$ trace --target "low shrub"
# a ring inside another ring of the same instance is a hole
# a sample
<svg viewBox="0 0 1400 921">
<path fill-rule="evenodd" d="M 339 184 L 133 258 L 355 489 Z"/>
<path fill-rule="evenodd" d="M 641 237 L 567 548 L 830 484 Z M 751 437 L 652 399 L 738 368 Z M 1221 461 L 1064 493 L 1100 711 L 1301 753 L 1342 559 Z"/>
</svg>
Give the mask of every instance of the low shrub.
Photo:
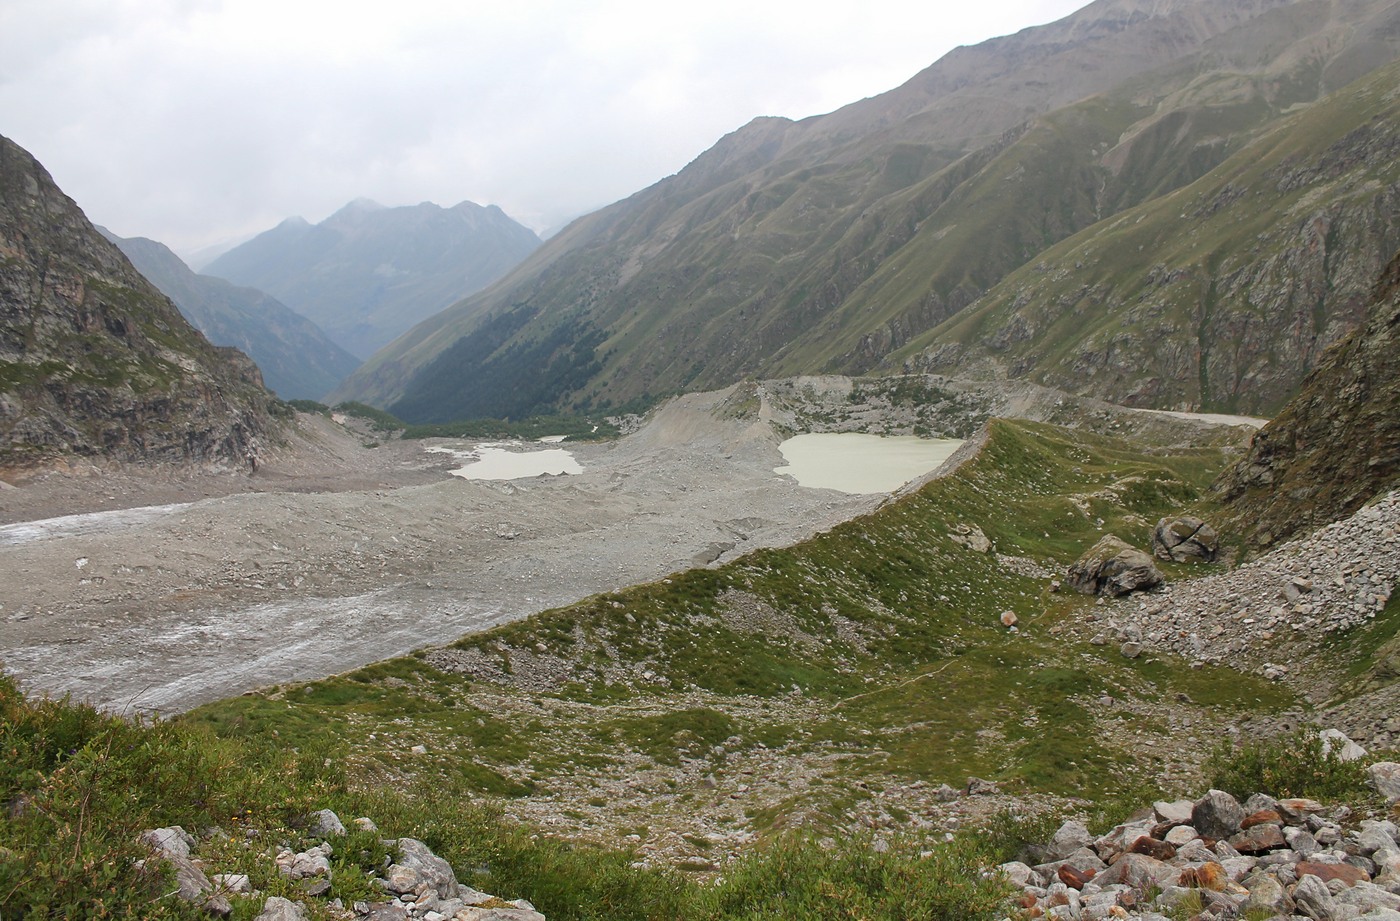
<svg viewBox="0 0 1400 921">
<path fill-rule="evenodd" d="M 868 839 L 851 839 L 828 851 L 806 837 L 794 836 L 781 839 L 728 867 L 722 881 L 704 891 L 695 918 L 752 921 L 780 918 L 792 921 L 828 921 L 832 919 L 860 919 L 866 921 L 991 921 L 1004 916 L 1009 887 L 998 875 L 986 876 L 987 852 L 967 837 L 916 856 L 899 853 L 898 847 L 880 852 Z"/>
<path fill-rule="evenodd" d="M 1205 773 L 1212 787 L 1228 792 L 1241 799 L 1257 792 L 1276 797 L 1304 797 L 1324 801 L 1345 801 L 1369 798 L 1370 793 L 1363 761 L 1343 761 L 1336 751 L 1325 752 L 1316 727 L 1299 730 L 1289 735 L 1270 740 L 1251 740 L 1237 747 L 1226 745 L 1215 751 L 1205 764 Z"/>
</svg>

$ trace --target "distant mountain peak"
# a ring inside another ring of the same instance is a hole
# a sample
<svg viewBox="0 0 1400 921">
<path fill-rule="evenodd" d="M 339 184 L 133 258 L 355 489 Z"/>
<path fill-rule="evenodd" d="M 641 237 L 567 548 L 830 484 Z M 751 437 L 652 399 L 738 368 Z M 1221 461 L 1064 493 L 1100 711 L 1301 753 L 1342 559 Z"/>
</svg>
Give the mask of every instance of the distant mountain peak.
<svg viewBox="0 0 1400 921">
<path fill-rule="evenodd" d="M 446 209 L 432 202 L 388 208 L 367 198 L 356 198 L 314 227 L 294 218 L 220 256 L 205 267 L 209 274 L 264 291 L 321 328 L 331 340 L 361 359 L 367 357 L 413 325 L 496 280 L 539 246 L 539 237 L 498 210 L 493 213 L 469 201 Z M 376 271 L 386 264 L 394 267 L 392 274 Z"/>
</svg>

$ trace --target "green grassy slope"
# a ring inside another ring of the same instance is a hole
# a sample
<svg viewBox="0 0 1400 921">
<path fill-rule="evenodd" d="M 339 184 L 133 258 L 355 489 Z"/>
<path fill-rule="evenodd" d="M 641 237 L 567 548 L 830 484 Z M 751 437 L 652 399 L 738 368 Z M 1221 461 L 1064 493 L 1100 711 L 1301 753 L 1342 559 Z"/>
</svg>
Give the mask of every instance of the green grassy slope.
<svg viewBox="0 0 1400 921">
<path fill-rule="evenodd" d="M 1372 283 L 1400 243 L 1400 105 L 1393 92 L 1400 67 L 1391 64 L 1324 102 L 1298 113 L 1193 184 L 1091 227 L 1049 250 L 1011 275 L 967 312 L 918 338 L 894 356 L 931 370 L 1024 375 L 1053 386 L 1143 405 L 1270 413 L 1285 402 L 1324 347 L 1359 324 Z"/>
<path fill-rule="evenodd" d="M 256 919 L 269 895 L 297 901 L 310 921 L 344 918 L 343 905 L 387 898 L 370 880 L 394 854 L 381 837 L 415 836 L 452 864 L 460 881 L 507 898 L 527 897 L 553 921 L 717 921 L 758 917 L 804 919 L 859 917 L 879 921 L 907 918 L 912 903 L 928 921 L 992 921 L 1008 889 L 981 872 L 996 853 L 969 835 L 922 856 L 900 851 L 875 853 L 862 838 L 828 851 L 801 839 L 788 839 L 733 866 L 726 887 L 706 887 L 673 871 L 638 867 L 627 849 L 606 849 L 544 836 L 445 789 L 406 795 L 387 787 L 357 791 L 323 749 L 264 747 L 218 739 L 201 730 L 164 723 L 136 726 L 65 701 L 26 701 L 8 678 L 0 677 L 0 790 L 8 804 L 0 819 L 0 909 L 7 918 L 103 918 L 208 919 L 209 911 L 179 899 L 173 872 L 137 840 L 142 830 L 179 824 L 199 837 L 193 853 L 205 873 L 246 873 L 256 893 L 229 897 L 234 921 Z M 317 895 L 280 875 L 272 858 L 280 847 L 302 849 L 320 842 L 307 833 L 307 815 L 325 807 L 345 816 L 372 815 L 380 831 L 333 836 L 329 890 Z"/>
</svg>

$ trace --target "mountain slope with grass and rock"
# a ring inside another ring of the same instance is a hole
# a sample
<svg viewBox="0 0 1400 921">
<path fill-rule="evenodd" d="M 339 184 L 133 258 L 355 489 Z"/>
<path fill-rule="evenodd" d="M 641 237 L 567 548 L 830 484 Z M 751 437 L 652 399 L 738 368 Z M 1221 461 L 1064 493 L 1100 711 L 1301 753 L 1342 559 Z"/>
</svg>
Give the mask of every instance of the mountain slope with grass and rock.
<svg viewBox="0 0 1400 921">
<path fill-rule="evenodd" d="M 1146 244 L 1122 218 L 1157 203 L 1186 227 L 1209 228 L 1219 260 L 1248 260 L 1256 235 L 1325 240 L 1324 255 L 1302 253 L 1268 275 L 1216 290 L 1211 322 L 1160 324 L 1146 340 L 1156 351 L 1140 375 L 1100 373 L 1088 382 L 1047 358 L 1043 374 L 1101 398 L 1159 408 L 1277 408 L 1324 346 L 1356 325 L 1364 287 L 1397 245 L 1386 118 L 1371 124 L 1347 89 L 1397 59 L 1400 11 L 1391 0 L 1254 2 L 1101 0 L 1060 21 L 954 51 L 898 89 L 801 122 L 762 117 L 725 137 L 675 175 L 576 222 L 546 243 L 503 283 L 433 316 L 367 362 L 335 395 L 380 405 L 414 421 L 529 414 L 548 408 L 626 406 L 749 378 L 867 372 L 925 351 L 942 363 L 928 368 L 963 377 L 982 370 L 970 354 L 940 352 L 943 345 L 997 346 L 931 332 L 981 301 L 1019 269 L 1025 286 L 1027 266 L 1047 263 L 1050 279 L 1074 278 L 1084 255 L 1062 259 L 1057 246 L 1085 231 L 1109 236 L 1094 248 Z M 1317 121 L 1368 133 L 1311 169 L 1229 190 L 1191 208 L 1177 208 L 1174 194 L 1220 173 L 1230 159 L 1315 108 Z M 1308 310 L 1295 348 L 1271 350 L 1263 333 L 1244 339 L 1238 360 L 1224 344 L 1206 357 L 1213 376 L 1198 396 L 1194 377 L 1178 388 L 1148 384 L 1190 369 L 1199 338 L 1239 337 L 1230 316 L 1262 314 L 1264 330 L 1291 323 L 1294 309 Z M 1103 365 L 1100 329 L 1086 322 L 1055 334 Z M 1252 201 L 1264 194 L 1316 198 L 1302 213 L 1256 214 Z M 1040 367 L 1018 352 L 1006 358 L 1004 373 L 1018 376 Z M 1327 171 L 1344 163 L 1355 183 L 1328 182 Z M 1268 284 L 1278 291 L 1254 305 L 1248 288 Z M 1121 297 L 1161 287 L 1156 272 Z M 1006 328 L 1010 340 L 1036 325 L 1027 320 Z M 1283 274 L 1304 265 L 1309 269 L 1296 287 Z M 1365 201 L 1358 183 L 1381 182 Z M 1364 177 L 1353 162 L 1360 155 L 1370 164 Z"/>
<path fill-rule="evenodd" d="M 241 351 L 214 347 L 93 226 L 32 156 L 8 139 L 0 138 L 0 469 L 13 476 L 70 460 L 220 465 L 243 470 L 255 465 L 270 436 L 269 398 L 256 367 Z"/>
</svg>

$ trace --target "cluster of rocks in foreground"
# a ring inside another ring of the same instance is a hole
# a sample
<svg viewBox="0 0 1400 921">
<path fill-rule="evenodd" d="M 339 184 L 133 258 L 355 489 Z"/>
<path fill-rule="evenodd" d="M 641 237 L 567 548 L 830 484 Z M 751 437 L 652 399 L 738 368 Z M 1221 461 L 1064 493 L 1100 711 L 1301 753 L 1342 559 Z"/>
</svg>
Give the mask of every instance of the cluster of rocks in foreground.
<svg viewBox="0 0 1400 921">
<path fill-rule="evenodd" d="M 1000 872 L 1021 889 L 1018 918 L 1058 921 L 1098 921 L 1133 918 L 1160 921 L 1190 913 L 1193 919 L 1267 918 L 1276 921 L 1400 921 L 1400 829 L 1394 821 L 1365 819 L 1350 828 L 1351 812 L 1345 805 L 1330 809 L 1311 799 L 1276 799 L 1257 793 L 1242 804 L 1227 792 L 1212 790 L 1197 801 L 1158 802 L 1149 810 L 1098 838 L 1077 822 L 1065 822 L 1047 845 L 1034 849 L 1043 863 L 1012 862 L 1000 866 Z M 1370 767 L 1373 784 L 1394 802 L 1400 802 L 1400 764 L 1382 763 Z"/>
<path fill-rule="evenodd" d="M 248 849 L 249 858 L 275 863 L 277 873 L 309 901 L 320 901 L 334 917 L 357 921 L 546 921 L 527 900 L 506 901 L 459 883 L 451 866 L 421 841 L 407 837 L 382 841 L 397 859 L 387 860 L 371 881 L 383 894 L 383 900 L 355 902 L 347 908 L 339 898 L 324 899 L 332 892 L 333 870 L 330 858 L 338 840 L 346 835 L 346 828 L 333 811 L 323 810 L 311 816 L 310 837 L 320 842 L 300 852 L 289 847 Z M 263 894 L 253 889 L 248 874 L 206 874 L 203 862 L 192 852 L 199 842 L 179 825 L 146 831 L 141 838 L 153 851 L 153 860 L 170 864 L 181 899 L 203 907 L 214 916 L 227 917 L 233 913 L 232 899 L 263 899 Z M 268 895 L 255 921 L 305 921 L 308 917 L 302 901 Z M 377 833 L 373 821 L 360 817 L 354 822 L 360 829 Z M 224 836 L 218 829 L 210 829 L 205 837 Z M 250 842 L 259 836 L 249 831 Z"/>
</svg>

